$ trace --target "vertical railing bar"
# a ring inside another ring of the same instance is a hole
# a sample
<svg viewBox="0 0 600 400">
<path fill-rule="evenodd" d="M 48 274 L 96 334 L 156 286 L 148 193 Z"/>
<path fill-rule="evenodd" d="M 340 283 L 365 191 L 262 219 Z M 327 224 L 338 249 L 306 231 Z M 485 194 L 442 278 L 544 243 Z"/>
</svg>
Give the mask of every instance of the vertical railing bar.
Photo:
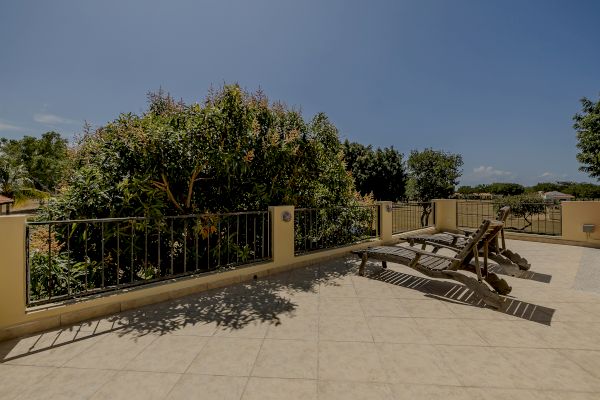
<svg viewBox="0 0 600 400">
<path fill-rule="evenodd" d="M 67 264 L 68 268 L 67 283 L 68 294 L 70 297 L 71 293 L 71 286 L 70 281 L 72 272 L 71 259 L 70 243 L 71 231 L 71 223 L 67 224 L 67 255 L 68 259 Z"/>
<path fill-rule="evenodd" d="M 133 283 L 134 281 L 134 234 L 135 236 L 134 227 L 135 229 L 134 224 L 135 224 L 134 220 L 131 220 L 131 228 L 130 249 L 130 282 Z"/>
<path fill-rule="evenodd" d="M 144 219 L 144 266 L 145 274 L 147 273 L 148 267 L 148 221 L 147 217 L 145 218 Z"/>
<path fill-rule="evenodd" d="M 209 223 L 207 225 L 207 271 L 209 271 L 211 270 L 210 265 L 211 258 L 210 251 L 210 241 L 212 224 L 212 220 L 209 219 Z"/>
<path fill-rule="evenodd" d="M 183 262 L 184 273 L 188 272 L 187 271 L 187 221 L 185 218 L 183 221 L 184 226 L 183 233 L 183 248 L 184 264 Z"/>
<path fill-rule="evenodd" d="M 239 213 L 236 218 L 236 260 L 236 264 L 239 264 Z"/>
<path fill-rule="evenodd" d="M 119 287 L 120 283 L 120 222 L 117 222 L 117 262 L 116 275 L 116 279 L 117 287 Z"/>
<path fill-rule="evenodd" d="M 261 258 L 265 259 L 265 217 L 264 213 L 261 213 L 261 219 L 262 223 L 261 236 L 262 241 L 261 252 L 262 256 Z"/>
<path fill-rule="evenodd" d="M 104 253 L 105 248 L 104 227 L 104 222 L 101 222 L 101 288 L 104 289 L 105 285 L 105 270 Z"/>
<path fill-rule="evenodd" d="M 267 221 L 267 237 L 268 255 L 267 253 L 268 258 L 272 258 L 271 249 L 271 235 L 270 237 L 271 228 L 270 215 L 267 211 L 266 213 Z"/>
<path fill-rule="evenodd" d="M 253 260 L 256 260 L 256 247 L 257 243 L 256 226 L 256 215 L 253 215 L 253 240 L 254 256 Z"/>
<path fill-rule="evenodd" d="M 26 291 L 25 296 L 26 300 L 26 304 L 29 305 L 31 301 L 31 296 L 30 292 L 31 284 L 30 267 L 31 269 L 30 252 L 30 229 L 29 225 L 26 225 L 26 282 Z"/>
<path fill-rule="evenodd" d="M 84 235 L 85 239 L 84 242 L 85 264 L 85 280 L 84 278 L 85 286 L 85 291 L 89 291 L 88 278 L 88 268 L 89 264 L 88 247 L 88 237 L 89 239 L 88 228 L 89 224 L 85 222 L 85 228 Z"/>
<path fill-rule="evenodd" d="M 162 218 L 161 220 L 157 220 L 156 225 L 157 223 L 157 264 L 158 276 L 162 276 L 161 259 L 161 230 Z"/>
<path fill-rule="evenodd" d="M 198 223 L 202 221 L 197 220 L 196 218 L 196 223 L 194 227 L 195 248 L 195 270 L 198 271 L 199 269 L 199 235 L 200 229 L 198 229 Z"/>
<path fill-rule="evenodd" d="M 51 243 L 52 245 L 51 236 L 51 229 L 52 225 L 50 222 L 48 225 L 48 300 L 50 300 L 52 296 L 52 268 L 51 261 L 52 263 L 51 254 L 52 254 L 51 249 Z"/>
<path fill-rule="evenodd" d="M 217 242 L 217 246 L 218 252 L 217 250 L 218 255 L 217 262 L 217 267 L 220 267 L 221 265 L 221 249 L 222 251 L 221 244 L 221 222 L 220 217 L 217 224 L 218 235 Z"/>
<path fill-rule="evenodd" d="M 226 237 L 227 253 L 227 265 L 229 265 L 230 261 L 230 221 L 229 217 L 225 217 L 227 218 L 227 233 Z"/>
<path fill-rule="evenodd" d="M 174 273 L 174 225 L 174 220 L 175 219 L 171 218 L 170 229 L 170 275 L 172 276 Z"/>
</svg>

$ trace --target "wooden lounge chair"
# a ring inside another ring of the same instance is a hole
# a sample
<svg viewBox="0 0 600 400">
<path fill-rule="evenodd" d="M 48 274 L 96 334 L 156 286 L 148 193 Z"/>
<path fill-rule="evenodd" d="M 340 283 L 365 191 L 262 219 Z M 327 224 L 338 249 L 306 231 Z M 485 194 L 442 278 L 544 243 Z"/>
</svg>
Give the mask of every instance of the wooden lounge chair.
<svg viewBox="0 0 600 400">
<path fill-rule="evenodd" d="M 504 229 L 502 229 L 499 235 L 489 244 L 488 255 L 490 259 L 501 265 L 506 272 L 514 276 L 519 276 L 521 270 L 529 270 L 530 264 L 527 260 L 511 250 L 507 249 L 504 233 Z M 460 229 L 464 234 L 460 234 L 449 232 L 444 232 L 428 235 L 420 235 L 410 236 L 406 239 L 412 247 L 416 244 L 421 244 L 424 251 L 428 244 L 434 247 L 433 252 L 437 252 L 439 248 L 438 245 L 441 245 L 459 250 L 463 248 L 471 235 L 475 232 L 475 229 Z M 500 209 L 497 215 L 497 220 L 504 224 L 510 212 L 510 207 L 506 206 Z M 482 251 L 482 247 L 478 250 Z"/>
<path fill-rule="evenodd" d="M 488 305 L 495 308 L 499 308 L 503 301 L 501 294 L 509 294 L 512 288 L 502 279 L 487 270 L 487 250 L 490 244 L 500 232 L 503 225 L 501 221 L 484 220 L 480 227 L 468 238 L 463 248 L 453 257 L 447 256 L 410 247 L 392 246 L 381 246 L 353 252 L 361 256 L 362 262 L 359 268 L 359 274 L 363 276 L 366 262 L 370 258 L 382 261 L 383 268 L 387 268 L 387 261 L 406 265 L 430 277 L 446 279 L 453 279 L 462 283 L 469 288 Z M 483 248 L 484 258 L 484 264 L 482 269 L 479 260 L 479 247 Z M 476 279 L 461 272 L 462 270 L 476 274 Z"/>
</svg>

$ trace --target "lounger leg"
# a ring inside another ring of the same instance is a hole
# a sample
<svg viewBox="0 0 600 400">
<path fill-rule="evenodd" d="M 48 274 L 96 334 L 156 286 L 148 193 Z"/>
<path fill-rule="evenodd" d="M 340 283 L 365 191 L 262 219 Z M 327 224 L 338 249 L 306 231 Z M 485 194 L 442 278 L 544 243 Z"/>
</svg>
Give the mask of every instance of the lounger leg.
<svg viewBox="0 0 600 400">
<path fill-rule="evenodd" d="M 387 269 L 387 261 L 382 261 L 382 267 L 383 269 Z"/>
<path fill-rule="evenodd" d="M 361 264 L 359 267 L 359 272 L 358 272 L 360 276 L 364 276 L 364 271 L 366 263 L 368 259 L 368 256 L 366 252 L 363 252 L 361 256 L 361 260 L 362 260 Z"/>
</svg>

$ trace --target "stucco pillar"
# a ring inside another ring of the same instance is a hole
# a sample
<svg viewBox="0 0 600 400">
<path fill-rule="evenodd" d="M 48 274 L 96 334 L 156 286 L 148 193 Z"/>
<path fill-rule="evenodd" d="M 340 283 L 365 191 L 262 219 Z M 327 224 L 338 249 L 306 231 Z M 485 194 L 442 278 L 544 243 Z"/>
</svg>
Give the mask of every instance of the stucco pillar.
<svg viewBox="0 0 600 400">
<path fill-rule="evenodd" d="M 436 199 L 432 201 L 435 203 L 435 226 L 437 231 L 456 231 L 458 227 L 457 226 L 457 199 Z"/>
<path fill-rule="evenodd" d="M 7 216 L 0 216 L 0 328 L 8 326 L 23 319 L 26 305 L 25 300 L 25 230 L 26 216 L 18 215 L 11 215 Z"/>
<path fill-rule="evenodd" d="M 568 240 L 600 244 L 600 202 L 594 201 L 565 201 L 561 203 L 561 230 L 562 239 Z M 583 224 L 591 224 L 595 225 L 594 231 L 589 233 L 583 232 Z"/>
<path fill-rule="evenodd" d="M 272 231 L 272 249 L 273 261 L 275 266 L 290 264 L 294 262 L 294 206 L 270 206 L 269 209 Z"/>
<path fill-rule="evenodd" d="M 379 206 L 379 221 L 380 219 L 379 232 L 380 238 L 384 243 L 392 241 L 393 232 L 392 225 L 393 217 L 392 219 L 393 214 L 392 210 L 393 204 L 391 201 L 381 201 L 377 203 Z"/>
</svg>

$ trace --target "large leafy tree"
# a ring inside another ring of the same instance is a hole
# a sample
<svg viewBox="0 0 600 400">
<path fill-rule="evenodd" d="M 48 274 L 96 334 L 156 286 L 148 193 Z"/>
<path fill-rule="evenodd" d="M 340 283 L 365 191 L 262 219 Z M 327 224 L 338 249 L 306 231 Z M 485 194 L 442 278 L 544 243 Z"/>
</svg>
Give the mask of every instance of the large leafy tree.
<svg viewBox="0 0 600 400">
<path fill-rule="evenodd" d="M 579 150 L 577 158 L 581 165 L 579 170 L 587 173 L 592 177 L 600 179 L 600 101 L 594 102 L 586 98 L 581 99 L 582 108 L 581 112 L 576 114 L 573 118 L 575 122 L 574 127 L 577 133 L 577 146 Z"/>
<path fill-rule="evenodd" d="M 398 201 L 405 197 L 405 193 L 406 175 L 403 160 L 403 155 L 392 147 L 388 148 L 373 150 L 371 146 L 366 146 L 346 140 L 343 146 L 344 150 L 344 154 L 347 170 L 351 172 L 354 178 L 357 190 L 364 196 L 372 193 L 377 200 L 385 200 Z"/>
<path fill-rule="evenodd" d="M 6 172 L 9 168 L 15 175 L 14 181 L 19 180 L 27 183 L 26 185 L 38 191 L 49 192 L 55 192 L 68 171 L 68 151 L 67 140 L 61 137 L 59 133 L 52 131 L 43 134 L 41 138 L 26 136 L 19 140 L 0 139 L 0 160 Z"/>
<path fill-rule="evenodd" d="M 84 137 L 75 156 L 75 170 L 70 179 L 68 189 L 49 206 L 50 217 L 105 217 L 147 215 L 166 215 L 264 209 L 269 205 L 282 204 L 310 207 L 320 207 L 349 204 L 354 201 L 354 188 L 351 176 L 345 172 L 342 147 L 337 130 L 323 113 L 306 122 L 300 113 L 279 103 L 270 103 L 262 92 L 248 93 L 235 84 L 210 93 L 204 103 L 186 105 L 161 92 L 149 94 L 149 109 L 141 115 L 125 114 Z"/>
<path fill-rule="evenodd" d="M 422 151 L 412 150 L 407 161 L 408 178 L 407 191 L 408 197 L 412 200 L 423 202 L 428 202 L 433 199 L 440 198 L 446 198 L 453 194 L 455 186 L 458 184 L 458 179 L 462 173 L 461 168 L 463 163 L 461 155 L 439 151 L 429 148 Z M 427 224 L 431 208 L 427 203 L 423 203 L 423 211 L 421 220 L 423 227 Z"/>
</svg>

